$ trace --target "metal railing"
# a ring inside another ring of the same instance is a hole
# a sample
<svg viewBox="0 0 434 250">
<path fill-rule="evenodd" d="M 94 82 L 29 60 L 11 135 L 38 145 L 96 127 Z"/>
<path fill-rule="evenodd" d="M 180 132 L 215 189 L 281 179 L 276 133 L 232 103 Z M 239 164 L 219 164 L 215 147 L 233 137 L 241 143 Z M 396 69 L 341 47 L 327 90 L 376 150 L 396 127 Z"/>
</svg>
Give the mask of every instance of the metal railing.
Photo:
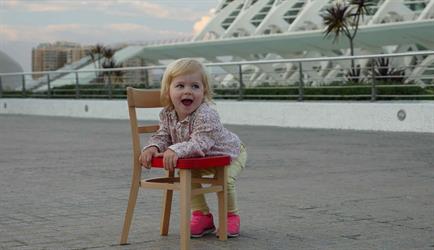
<svg viewBox="0 0 434 250">
<path fill-rule="evenodd" d="M 368 100 L 423 99 L 434 100 L 434 51 L 421 51 L 405 53 L 331 57 L 265 60 L 213 63 L 204 64 L 208 69 L 216 98 L 231 99 L 281 99 L 302 101 L 307 100 Z M 110 69 L 76 70 L 66 70 L 26 73 L 0 73 L 0 97 L 69 98 L 126 98 L 125 87 L 130 86 L 141 88 L 159 88 L 161 79 L 165 66 L 147 66 Z M 350 66 L 353 61 L 355 65 L 354 69 Z M 34 80 L 33 76 L 42 76 Z"/>
</svg>

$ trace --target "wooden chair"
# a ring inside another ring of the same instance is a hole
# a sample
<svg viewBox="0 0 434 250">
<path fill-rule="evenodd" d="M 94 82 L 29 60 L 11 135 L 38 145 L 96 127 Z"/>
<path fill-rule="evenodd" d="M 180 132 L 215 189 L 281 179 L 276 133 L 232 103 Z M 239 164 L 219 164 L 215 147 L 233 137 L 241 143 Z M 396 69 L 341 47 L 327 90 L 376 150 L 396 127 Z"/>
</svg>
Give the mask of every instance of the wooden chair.
<svg viewBox="0 0 434 250">
<path fill-rule="evenodd" d="M 120 242 L 121 245 L 127 244 L 129 231 L 137 198 L 139 187 L 164 190 L 163 205 L 160 227 L 160 234 L 164 236 L 168 234 L 173 192 L 175 190 L 180 191 L 180 249 L 190 249 L 190 227 L 189 229 L 191 202 L 191 197 L 198 194 L 214 192 L 218 195 L 218 216 L 219 220 L 218 225 L 219 230 L 218 234 L 220 240 L 227 240 L 227 167 L 230 163 L 230 156 L 224 156 L 203 157 L 179 159 L 177 163 L 177 169 L 179 169 L 179 177 L 174 177 L 174 171 L 167 171 L 164 177 L 141 180 L 141 172 L 142 168 L 139 159 L 141 151 L 140 138 L 140 134 L 145 133 L 151 133 L 157 131 L 159 127 L 158 125 L 144 126 L 138 126 L 136 108 L 153 108 L 160 107 L 160 90 L 141 90 L 127 87 L 127 96 L 132 138 L 133 153 L 132 176 L 132 180 L 127 210 L 125 216 Z M 192 178 L 191 169 L 201 169 L 213 167 L 217 169 L 215 178 Z M 152 167 L 163 168 L 162 158 L 152 158 Z M 211 184 L 204 187 L 192 189 L 191 183 Z"/>
</svg>

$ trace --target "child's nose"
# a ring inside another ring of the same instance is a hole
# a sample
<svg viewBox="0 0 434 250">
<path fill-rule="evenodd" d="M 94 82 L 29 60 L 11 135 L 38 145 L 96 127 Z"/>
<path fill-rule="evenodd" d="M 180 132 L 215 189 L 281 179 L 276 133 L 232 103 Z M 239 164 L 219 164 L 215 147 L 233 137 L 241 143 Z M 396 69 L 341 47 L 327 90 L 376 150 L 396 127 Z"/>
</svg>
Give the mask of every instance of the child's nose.
<svg viewBox="0 0 434 250">
<path fill-rule="evenodd" d="M 191 87 L 188 87 L 184 88 L 184 93 L 186 93 L 191 94 L 192 92 L 192 88 Z"/>
</svg>

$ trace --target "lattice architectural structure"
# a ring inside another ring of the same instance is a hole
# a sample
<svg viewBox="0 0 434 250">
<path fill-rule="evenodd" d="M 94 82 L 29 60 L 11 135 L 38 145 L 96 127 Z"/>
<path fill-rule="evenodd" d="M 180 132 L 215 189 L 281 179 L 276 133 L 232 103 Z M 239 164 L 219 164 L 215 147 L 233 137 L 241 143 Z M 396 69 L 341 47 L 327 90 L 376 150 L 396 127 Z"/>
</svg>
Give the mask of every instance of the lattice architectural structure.
<svg viewBox="0 0 434 250">
<path fill-rule="evenodd" d="M 192 41 L 216 40 L 243 37 L 260 37 L 276 34 L 292 33 L 305 31 L 320 30 L 325 29 L 321 15 L 327 6 L 331 4 L 336 0 L 222 0 L 216 8 L 214 16 L 201 32 L 194 37 Z M 434 19 L 434 0 L 374 0 L 369 7 L 370 13 L 361 22 L 360 28 L 387 23 L 406 22 Z M 265 82 L 271 82 L 281 83 L 299 78 L 298 65 L 282 64 L 255 66 L 243 65 L 243 74 L 249 78 L 246 82 L 251 85 L 258 85 Z M 331 82 L 345 74 L 342 63 L 336 62 L 324 62 L 303 65 L 305 82 L 313 84 L 327 84 Z M 286 54 L 265 53 L 233 57 L 232 60 L 247 60 L 312 57 L 350 55 L 349 49 L 326 51 L 300 45 L 300 51 Z M 434 56 L 422 56 L 411 58 L 393 60 L 394 66 L 409 69 L 407 80 L 418 80 L 421 74 L 434 74 L 430 68 L 434 68 Z M 434 49 L 434 26 L 431 38 L 416 44 L 404 44 L 400 43 L 395 46 L 355 48 L 355 55 L 382 53 L 393 53 Z M 237 81 L 237 75 L 232 75 L 223 80 L 228 84 L 232 81 Z M 363 68 L 367 67 L 368 60 L 360 60 L 356 62 Z M 219 58 L 206 58 L 211 61 L 219 61 Z M 323 42 L 332 42 L 330 39 Z M 418 82 L 423 84 L 423 80 Z"/>
</svg>

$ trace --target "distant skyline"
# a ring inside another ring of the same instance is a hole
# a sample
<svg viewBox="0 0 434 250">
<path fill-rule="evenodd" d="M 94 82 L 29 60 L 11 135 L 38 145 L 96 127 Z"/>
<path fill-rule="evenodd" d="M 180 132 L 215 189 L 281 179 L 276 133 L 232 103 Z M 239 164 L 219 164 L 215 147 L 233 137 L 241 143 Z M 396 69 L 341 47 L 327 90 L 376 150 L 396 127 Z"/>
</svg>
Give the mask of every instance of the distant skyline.
<svg viewBox="0 0 434 250">
<path fill-rule="evenodd" d="M 220 0 L 73 0 L 0 0 L 0 49 L 19 63 L 26 72 L 31 70 L 31 49 L 40 43 L 60 41 L 69 41 L 87 45 L 102 43 L 106 45 L 120 43 L 149 41 L 169 39 L 190 37 L 203 28 Z"/>
</svg>

